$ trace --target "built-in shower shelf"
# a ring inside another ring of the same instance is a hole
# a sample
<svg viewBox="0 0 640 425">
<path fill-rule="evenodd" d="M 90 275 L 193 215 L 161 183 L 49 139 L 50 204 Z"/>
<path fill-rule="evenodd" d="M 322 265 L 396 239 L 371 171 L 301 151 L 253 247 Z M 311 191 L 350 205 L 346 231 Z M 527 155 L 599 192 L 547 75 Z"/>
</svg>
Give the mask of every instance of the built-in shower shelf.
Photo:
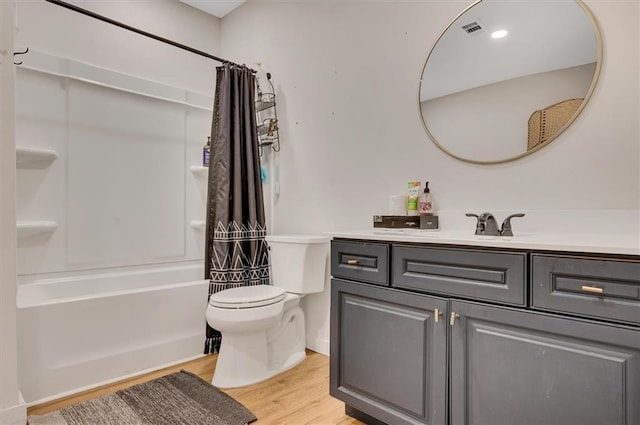
<svg viewBox="0 0 640 425">
<path fill-rule="evenodd" d="M 56 151 L 49 149 L 36 148 L 24 147 L 16 147 L 16 163 L 21 164 L 39 162 L 50 162 L 55 160 L 58 156 Z"/>
<path fill-rule="evenodd" d="M 199 230 L 204 230 L 206 224 L 205 220 L 191 220 L 190 222 L 190 226 L 194 229 Z"/>
<path fill-rule="evenodd" d="M 208 172 L 208 167 L 204 166 L 196 165 L 192 165 L 190 168 L 191 172 L 196 176 L 201 177 L 207 176 Z"/>
<path fill-rule="evenodd" d="M 17 234 L 18 238 L 23 237 L 39 234 L 46 233 L 50 233 L 55 231 L 58 225 L 56 221 L 18 221 L 16 225 L 17 229 Z"/>
</svg>

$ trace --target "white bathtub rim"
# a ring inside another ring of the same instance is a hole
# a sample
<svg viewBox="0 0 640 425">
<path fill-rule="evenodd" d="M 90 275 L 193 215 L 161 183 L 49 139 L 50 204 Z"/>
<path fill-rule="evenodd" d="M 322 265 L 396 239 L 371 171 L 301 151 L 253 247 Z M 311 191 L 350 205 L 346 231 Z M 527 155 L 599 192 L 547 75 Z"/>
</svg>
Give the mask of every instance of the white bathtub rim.
<svg viewBox="0 0 640 425">
<path fill-rule="evenodd" d="M 86 271 L 57 273 L 41 275 L 28 275 L 18 276 L 19 283 L 17 287 L 17 308 L 25 308 L 40 305 L 46 305 L 59 301 L 84 300 L 94 298 L 105 294 L 128 293 L 139 290 L 155 290 L 162 286 L 168 286 L 179 283 L 200 281 L 203 274 L 202 264 L 194 262 L 166 264 L 160 267 L 156 266 L 140 266 L 123 268 Z"/>
<path fill-rule="evenodd" d="M 17 309 L 23 309 L 48 306 L 82 301 L 91 300 L 136 294 L 148 292 L 166 290 L 185 287 L 209 284 L 209 280 L 200 279 L 202 280 L 195 280 L 170 284 L 164 284 L 139 288 L 123 290 L 111 291 L 107 290 L 104 292 L 87 295 L 57 298 L 41 301 L 33 300 L 25 301 L 19 294 L 17 298 Z M 41 285 L 39 283 L 32 285 Z M 51 283 L 46 283 L 45 286 Z"/>
<path fill-rule="evenodd" d="M 76 395 L 104 386 L 106 386 L 154 372 L 170 367 L 202 358 L 208 356 L 204 354 L 200 354 L 198 355 L 185 358 L 172 362 L 138 371 L 111 379 L 106 380 L 93 384 L 77 388 L 37 400 L 25 403 L 28 408 L 36 405 L 43 404 L 71 396 Z"/>
<path fill-rule="evenodd" d="M 190 261 L 186 262 L 155 264 L 102 269 L 96 269 L 60 272 L 18 275 L 18 287 L 36 284 L 55 284 L 63 282 L 68 283 L 80 281 L 137 276 L 149 274 L 203 269 L 202 261 Z"/>
</svg>

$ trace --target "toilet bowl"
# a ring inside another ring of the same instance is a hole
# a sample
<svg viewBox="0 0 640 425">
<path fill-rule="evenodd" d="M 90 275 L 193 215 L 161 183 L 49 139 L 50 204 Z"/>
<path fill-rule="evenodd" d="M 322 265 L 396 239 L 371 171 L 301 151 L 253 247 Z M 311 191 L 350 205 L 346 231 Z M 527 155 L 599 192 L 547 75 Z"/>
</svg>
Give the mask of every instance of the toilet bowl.
<svg viewBox="0 0 640 425">
<path fill-rule="evenodd" d="M 266 240 L 270 248 L 271 275 L 273 285 L 248 286 L 224 290 L 211 295 L 206 314 L 208 324 L 222 333 L 222 340 L 212 382 L 215 387 L 226 388 L 246 386 L 268 379 L 297 365 L 305 359 L 305 323 L 304 314 L 299 304 L 305 294 L 323 291 L 329 250 L 329 237 L 288 235 L 289 236 L 268 236 Z"/>
</svg>

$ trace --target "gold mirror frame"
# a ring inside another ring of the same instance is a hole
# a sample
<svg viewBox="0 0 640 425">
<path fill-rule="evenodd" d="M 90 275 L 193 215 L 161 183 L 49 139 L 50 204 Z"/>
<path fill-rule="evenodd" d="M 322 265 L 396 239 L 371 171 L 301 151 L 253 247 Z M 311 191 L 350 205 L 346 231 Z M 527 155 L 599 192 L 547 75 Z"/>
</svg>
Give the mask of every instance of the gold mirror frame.
<svg viewBox="0 0 640 425">
<path fill-rule="evenodd" d="M 533 153 L 548 145 L 562 134 L 578 117 L 589 101 L 598 81 L 603 60 L 603 44 L 601 31 L 595 16 L 592 12 L 582 0 L 574 0 L 582 9 L 588 17 L 593 27 L 595 34 L 597 47 L 597 60 L 592 81 L 583 101 L 574 113 L 558 131 L 547 139 L 533 148 L 515 156 L 502 159 L 486 161 L 464 158 L 449 151 L 440 143 L 430 131 L 425 121 L 424 115 L 421 109 L 421 95 L 420 91 L 424 74 L 428 63 L 438 43 L 446 33 L 462 15 L 484 0 L 477 0 L 462 11 L 447 25 L 433 45 L 424 63 L 418 83 L 418 113 L 424 129 L 433 143 L 442 151 L 448 155 L 458 160 L 469 163 L 483 165 L 499 164 L 517 160 Z"/>
</svg>

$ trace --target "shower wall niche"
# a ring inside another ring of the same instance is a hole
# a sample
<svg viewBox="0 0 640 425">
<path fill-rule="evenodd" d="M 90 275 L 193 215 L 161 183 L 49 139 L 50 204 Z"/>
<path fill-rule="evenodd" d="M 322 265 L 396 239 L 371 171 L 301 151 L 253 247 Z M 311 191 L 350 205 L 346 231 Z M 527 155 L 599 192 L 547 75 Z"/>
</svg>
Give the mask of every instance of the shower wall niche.
<svg viewBox="0 0 640 425">
<path fill-rule="evenodd" d="M 206 179 L 202 172 L 193 172 L 192 167 L 201 163 L 202 146 L 210 132 L 212 97 L 73 60 L 32 50 L 17 71 L 16 94 L 17 196 L 16 203 L 19 234 L 18 245 L 18 275 L 27 275 L 159 264 L 201 260 L 203 256 L 203 229 L 192 224 L 204 218 Z"/>
</svg>

